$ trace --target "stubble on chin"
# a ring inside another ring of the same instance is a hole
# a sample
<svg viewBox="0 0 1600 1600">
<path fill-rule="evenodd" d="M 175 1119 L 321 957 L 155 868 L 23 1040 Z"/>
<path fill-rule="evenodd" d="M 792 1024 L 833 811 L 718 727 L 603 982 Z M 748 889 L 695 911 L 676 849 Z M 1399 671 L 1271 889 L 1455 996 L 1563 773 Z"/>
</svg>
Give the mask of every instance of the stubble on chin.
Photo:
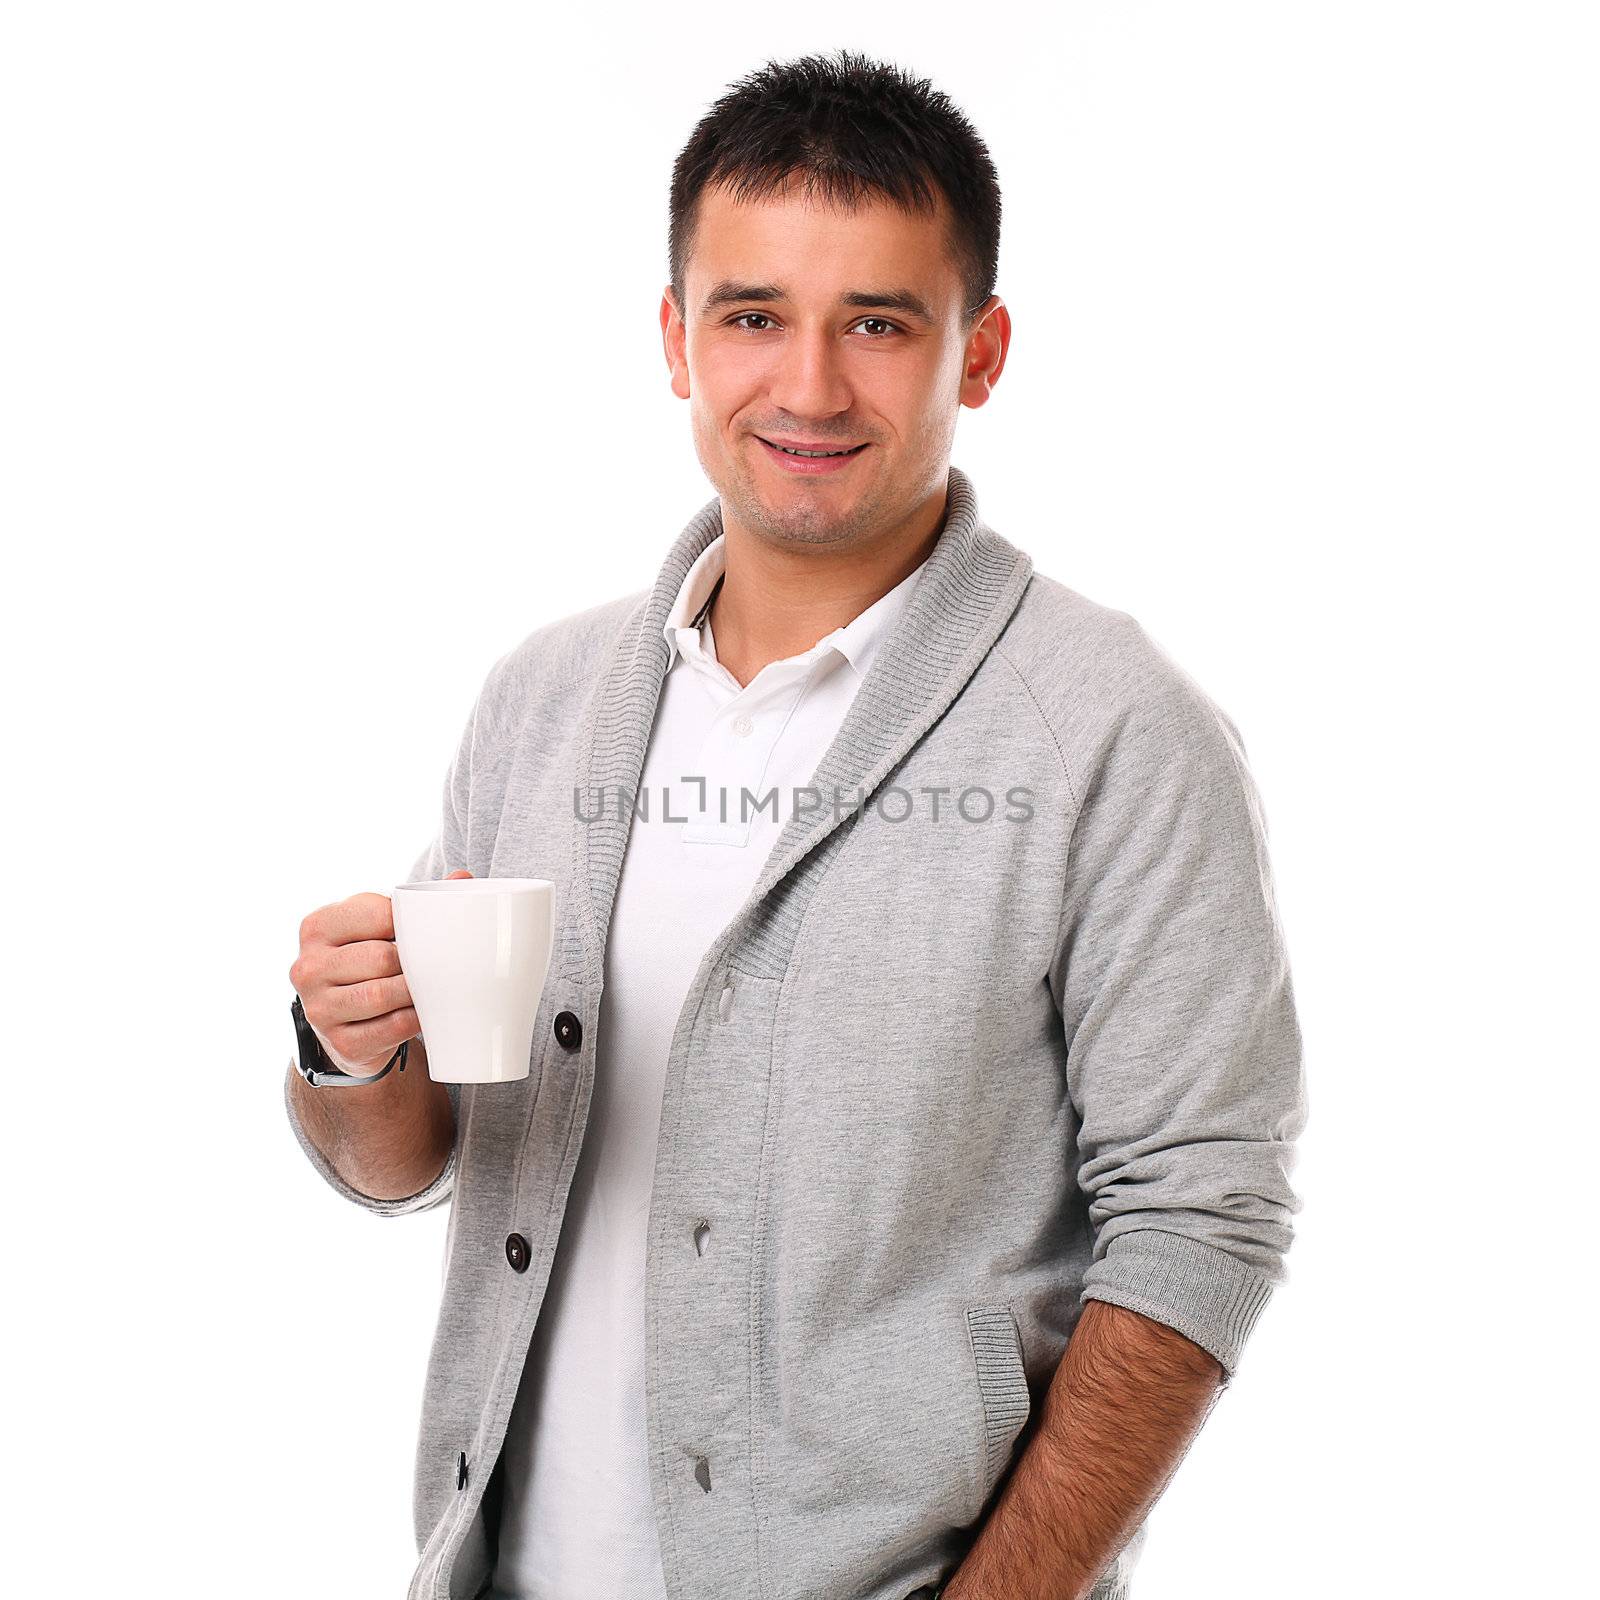
<svg viewBox="0 0 1600 1600">
<path fill-rule="evenodd" d="M 741 507 L 739 514 L 744 524 L 774 542 L 811 546 L 837 545 L 854 540 L 863 528 L 872 526 L 872 504 L 856 503 L 841 517 L 821 504 L 798 501 L 776 511 L 769 507 L 753 492 L 748 492 L 746 505 Z"/>
<path fill-rule="evenodd" d="M 830 508 L 821 496 L 813 498 L 799 492 L 780 506 L 769 505 L 758 489 L 743 473 L 734 473 L 734 491 L 729 497 L 742 524 L 772 543 L 811 546 L 835 545 L 850 542 L 875 525 L 876 501 L 872 496 L 851 503 L 842 516 Z"/>
<path fill-rule="evenodd" d="M 703 467 L 725 505 L 730 506 L 741 524 L 764 539 L 779 545 L 825 546 L 849 542 L 873 527 L 878 508 L 877 498 L 869 494 L 864 500 L 852 504 L 841 519 L 829 510 L 822 501 L 797 494 L 780 507 L 767 503 L 756 482 L 756 467 L 724 442 L 712 457 L 702 437 L 696 436 L 696 447 Z M 717 462 L 722 478 L 710 471 L 708 458 Z"/>
</svg>

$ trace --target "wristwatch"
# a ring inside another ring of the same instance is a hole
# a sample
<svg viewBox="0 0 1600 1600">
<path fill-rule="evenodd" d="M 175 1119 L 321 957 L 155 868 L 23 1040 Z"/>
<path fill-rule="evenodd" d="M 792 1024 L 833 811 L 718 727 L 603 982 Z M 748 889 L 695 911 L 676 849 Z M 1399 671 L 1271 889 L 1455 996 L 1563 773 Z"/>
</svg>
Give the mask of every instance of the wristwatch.
<svg viewBox="0 0 1600 1600">
<path fill-rule="evenodd" d="M 396 1052 L 379 1072 L 366 1076 L 346 1073 L 334 1067 L 323 1048 L 320 1040 L 305 1015 L 300 997 L 296 994 L 291 1006 L 291 1014 L 295 1025 L 299 1050 L 298 1070 L 308 1083 L 315 1087 L 369 1084 L 384 1076 L 394 1066 L 403 1072 L 410 1040 L 402 1041 Z"/>
</svg>

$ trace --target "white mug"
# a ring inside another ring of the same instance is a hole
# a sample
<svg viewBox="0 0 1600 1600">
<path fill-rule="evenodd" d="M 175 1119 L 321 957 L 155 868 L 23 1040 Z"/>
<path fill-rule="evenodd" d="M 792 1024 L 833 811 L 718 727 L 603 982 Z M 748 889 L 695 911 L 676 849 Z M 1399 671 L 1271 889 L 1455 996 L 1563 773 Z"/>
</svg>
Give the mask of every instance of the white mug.
<svg viewBox="0 0 1600 1600">
<path fill-rule="evenodd" d="M 402 884 L 393 889 L 392 910 L 399 960 L 418 1016 L 430 1078 L 438 1082 L 497 1083 L 528 1077 L 534 1026 L 553 946 L 553 882 L 523 878 L 465 878 Z"/>
</svg>

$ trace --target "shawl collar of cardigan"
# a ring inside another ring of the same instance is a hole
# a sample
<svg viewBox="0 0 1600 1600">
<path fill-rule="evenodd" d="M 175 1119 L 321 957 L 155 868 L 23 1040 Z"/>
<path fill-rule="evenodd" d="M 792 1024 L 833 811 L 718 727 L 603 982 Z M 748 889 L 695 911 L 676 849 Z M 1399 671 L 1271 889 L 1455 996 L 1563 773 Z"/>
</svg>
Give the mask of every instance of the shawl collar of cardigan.
<svg viewBox="0 0 1600 1600">
<path fill-rule="evenodd" d="M 790 814 L 743 909 L 715 945 L 720 951 L 734 931 L 755 916 L 776 884 L 847 821 L 957 697 L 1014 612 L 1032 573 L 1032 559 L 982 523 L 971 481 L 957 467 L 949 467 L 944 525 L 907 604 L 884 642 L 811 781 L 826 799 L 820 808 Z M 580 747 L 584 790 L 608 797 L 598 816 L 580 828 L 588 894 L 584 931 L 592 969 L 598 967 L 607 935 L 644 758 L 671 652 L 662 629 L 692 562 L 723 531 L 720 498 L 714 498 L 689 521 L 668 553 L 649 594 L 629 617 L 603 671 L 599 692 L 589 700 Z"/>
</svg>

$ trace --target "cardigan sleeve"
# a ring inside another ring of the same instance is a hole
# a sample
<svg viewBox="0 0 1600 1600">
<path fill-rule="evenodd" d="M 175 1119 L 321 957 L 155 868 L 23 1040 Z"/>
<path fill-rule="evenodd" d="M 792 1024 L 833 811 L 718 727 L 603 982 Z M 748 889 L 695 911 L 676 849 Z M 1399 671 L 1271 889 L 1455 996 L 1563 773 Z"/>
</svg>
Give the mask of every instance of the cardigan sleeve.
<svg viewBox="0 0 1600 1600">
<path fill-rule="evenodd" d="M 435 881 L 469 865 L 467 833 L 473 754 L 483 703 L 481 696 L 444 778 L 441 822 L 437 833 L 416 860 L 404 882 Z M 283 1089 L 284 1104 L 290 1127 L 312 1166 L 339 1196 L 378 1215 L 395 1216 L 433 1209 L 451 1199 L 460 1139 L 460 1084 L 447 1084 L 456 1132 L 444 1169 L 426 1188 L 409 1197 L 381 1199 L 366 1195 L 348 1183 L 311 1139 L 296 1114 L 292 1088 L 298 1069 L 292 1057 Z M 340 1086 L 317 1091 L 330 1094 L 359 1094 L 366 1091 L 360 1087 Z"/>
<path fill-rule="evenodd" d="M 1265 818 L 1236 726 L 1181 672 L 1121 710 L 1092 753 L 1070 840 L 1058 943 L 1049 978 L 1068 1040 L 1067 1085 L 1079 1120 L 1078 1175 L 1096 1237 L 1079 1300 L 1103 1299 L 1161 1321 L 1211 1352 L 1230 1382 L 1246 1342 L 1275 1285 L 1287 1278 L 1283 1261 L 1302 1202 L 1289 1183 L 1307 1105 L 1292 981 L 1268 863 Z"/>
</svg>

